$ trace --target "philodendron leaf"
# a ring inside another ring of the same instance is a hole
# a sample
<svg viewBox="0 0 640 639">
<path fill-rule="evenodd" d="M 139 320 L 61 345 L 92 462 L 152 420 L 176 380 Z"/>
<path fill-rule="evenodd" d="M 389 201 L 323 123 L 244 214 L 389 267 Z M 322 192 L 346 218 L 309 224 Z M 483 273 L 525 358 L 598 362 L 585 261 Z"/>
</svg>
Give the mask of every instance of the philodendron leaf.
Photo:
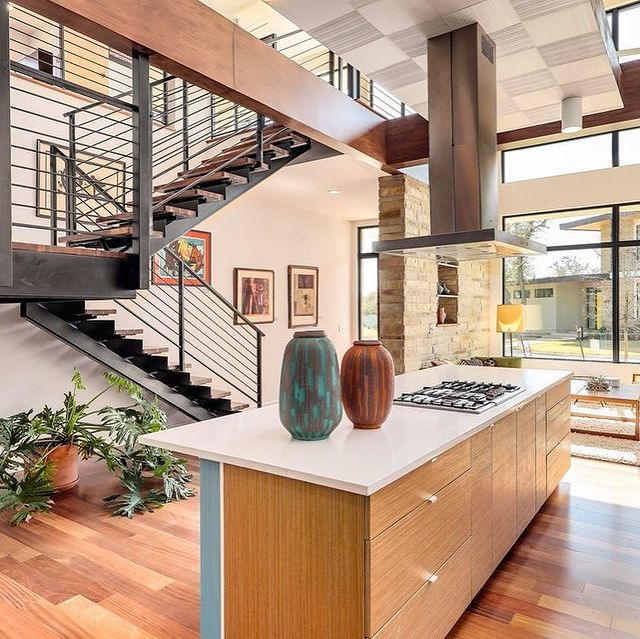
<svg viewBox="0 0 640 639">
<path fill-rule="evenodd" d="M 72 384 L 76 390 L 86 390 L 83 377 L 79 370 L 75 367 L 72 377 Z"/>
<path fill-rule="evenodd" d="M 115 389 L 119 392 L 124 392 L 136 401 L 141 402 L 144 400 L 144 393 L 141 387 L 132 381 L 124 378 L 112 372 L 105 372 L 104 376 L 109 386 Z"/>
</svg>

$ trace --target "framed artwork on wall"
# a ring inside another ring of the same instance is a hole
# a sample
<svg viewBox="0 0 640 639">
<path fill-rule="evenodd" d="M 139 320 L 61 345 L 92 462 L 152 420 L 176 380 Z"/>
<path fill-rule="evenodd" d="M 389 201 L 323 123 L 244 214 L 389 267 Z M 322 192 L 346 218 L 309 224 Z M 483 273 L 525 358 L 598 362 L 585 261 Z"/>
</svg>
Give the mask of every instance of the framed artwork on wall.
<svg viewBox="0 0 640 639">
<path fill-rule="evenodd" d="M 126 166 L 124 162 L 79 151 L 76 156 L 75 169 L 75 207 L 78 218 L 93 218 L 121 214 L 126 211 L 125 198 Z M 66 218 L 68 188 L 69 152 L 68 146 L 43 140 L 36 140 L 37 165 L 36 178 L 36 215 L 40 217 L 62 219 Z"/>
<path fill-rule="evenodd" d="M 275 280 L 275 274 L 273 270 L 238 268 L 234 268 L 234 306 L 250 321 L 257 324 L 275 322 L 274 307 L 275 296 L 274 292 Z M 235 324 L 244 323 L 236 317 Z"/>
<path fill-rule="evenodd" d="M 211 285 L 211 234 L 207 232 L 194 230 L 187 233 L 174 241 L 154 255 L 152 283 L 156 285 L 167 285 L 174 286 L 178 284 L 178 262 L 173 255 L 180 257 L 190 268 L 195 274 L 185 271 L 185 285 L 192 286 L 203 286 L 202 280 Z"/>
<path fill-rule="evenodd" d="M 291 265 L 288 268 L 288 312 L 289 318 L 288 322 L 289 328 L 294 328 L 306 326 L 318 326 L 318 281 L 319 271 L 318 267 Z"/>
</svg>

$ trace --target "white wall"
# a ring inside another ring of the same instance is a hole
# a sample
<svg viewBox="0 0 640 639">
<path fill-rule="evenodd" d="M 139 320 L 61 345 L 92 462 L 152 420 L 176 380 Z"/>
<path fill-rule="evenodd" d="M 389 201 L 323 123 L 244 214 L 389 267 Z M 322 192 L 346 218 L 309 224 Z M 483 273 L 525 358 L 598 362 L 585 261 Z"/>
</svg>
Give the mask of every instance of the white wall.
<svg viewBox="0 0 640 639">
<path fill-rule="evenodd" d="M 233 301 L 233 271 L 234 267 L 268 269 L 275 270 L 275 323 L 259 325 L 266 335 L 263 344 L 263 396 L 265 402 L 277 400 L 282 355 L 286 345 L 297 329 L 288 329 L 287 286 L 287 265 L 306 265 L 319 267 L 319 329 L 324 329 L 335 345 L 340 358 L 352 342 L 352 301 L 355 294 L 353 278 L 352 227 L 349 221 L 334 219 L 314 209 L 312 200 L 307 211 L 293 208 L 286 201 L 269 198 L 268 180 L 286 179 L 286 167 L 280 173 L 254 188 L 242 197 L 228 205 L 197 228 L 212 232 L 212 280 L 214 287 L 230 300 Z"/>
</svg>

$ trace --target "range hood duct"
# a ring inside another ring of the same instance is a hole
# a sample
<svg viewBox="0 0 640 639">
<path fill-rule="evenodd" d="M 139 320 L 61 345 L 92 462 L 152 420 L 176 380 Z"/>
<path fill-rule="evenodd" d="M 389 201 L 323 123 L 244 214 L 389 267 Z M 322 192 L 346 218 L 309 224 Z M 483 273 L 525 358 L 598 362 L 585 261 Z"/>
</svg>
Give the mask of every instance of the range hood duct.
<svg viewBox="0 0 640 639">
<path fill-rule="evenodd" d="M 543 245 L 499 230 L 496 73 L 495 60 L 495 44 L 476 23 L 428 40 L 429 156 L 431 229 L 432 235 L 380 241 L 373 246 L 376 252 L 410 256 L 433 255 L 460 260 L 482 259 L 544 254 L 547 248 Z"/>
</svg>

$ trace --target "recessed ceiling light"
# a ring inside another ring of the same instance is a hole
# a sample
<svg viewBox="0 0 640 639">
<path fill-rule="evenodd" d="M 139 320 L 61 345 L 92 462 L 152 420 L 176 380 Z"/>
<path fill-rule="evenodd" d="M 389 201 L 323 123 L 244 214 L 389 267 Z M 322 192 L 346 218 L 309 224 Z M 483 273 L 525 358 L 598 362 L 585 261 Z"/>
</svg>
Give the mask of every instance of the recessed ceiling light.
<svg viewBox="0 0 640 639">
<path fill-rule="evenodd" d="M 326 192 L 330 195 L 336 195 L 340 194 L 340 191 L 335 189 L 330 189 Z"/>
</svg>

